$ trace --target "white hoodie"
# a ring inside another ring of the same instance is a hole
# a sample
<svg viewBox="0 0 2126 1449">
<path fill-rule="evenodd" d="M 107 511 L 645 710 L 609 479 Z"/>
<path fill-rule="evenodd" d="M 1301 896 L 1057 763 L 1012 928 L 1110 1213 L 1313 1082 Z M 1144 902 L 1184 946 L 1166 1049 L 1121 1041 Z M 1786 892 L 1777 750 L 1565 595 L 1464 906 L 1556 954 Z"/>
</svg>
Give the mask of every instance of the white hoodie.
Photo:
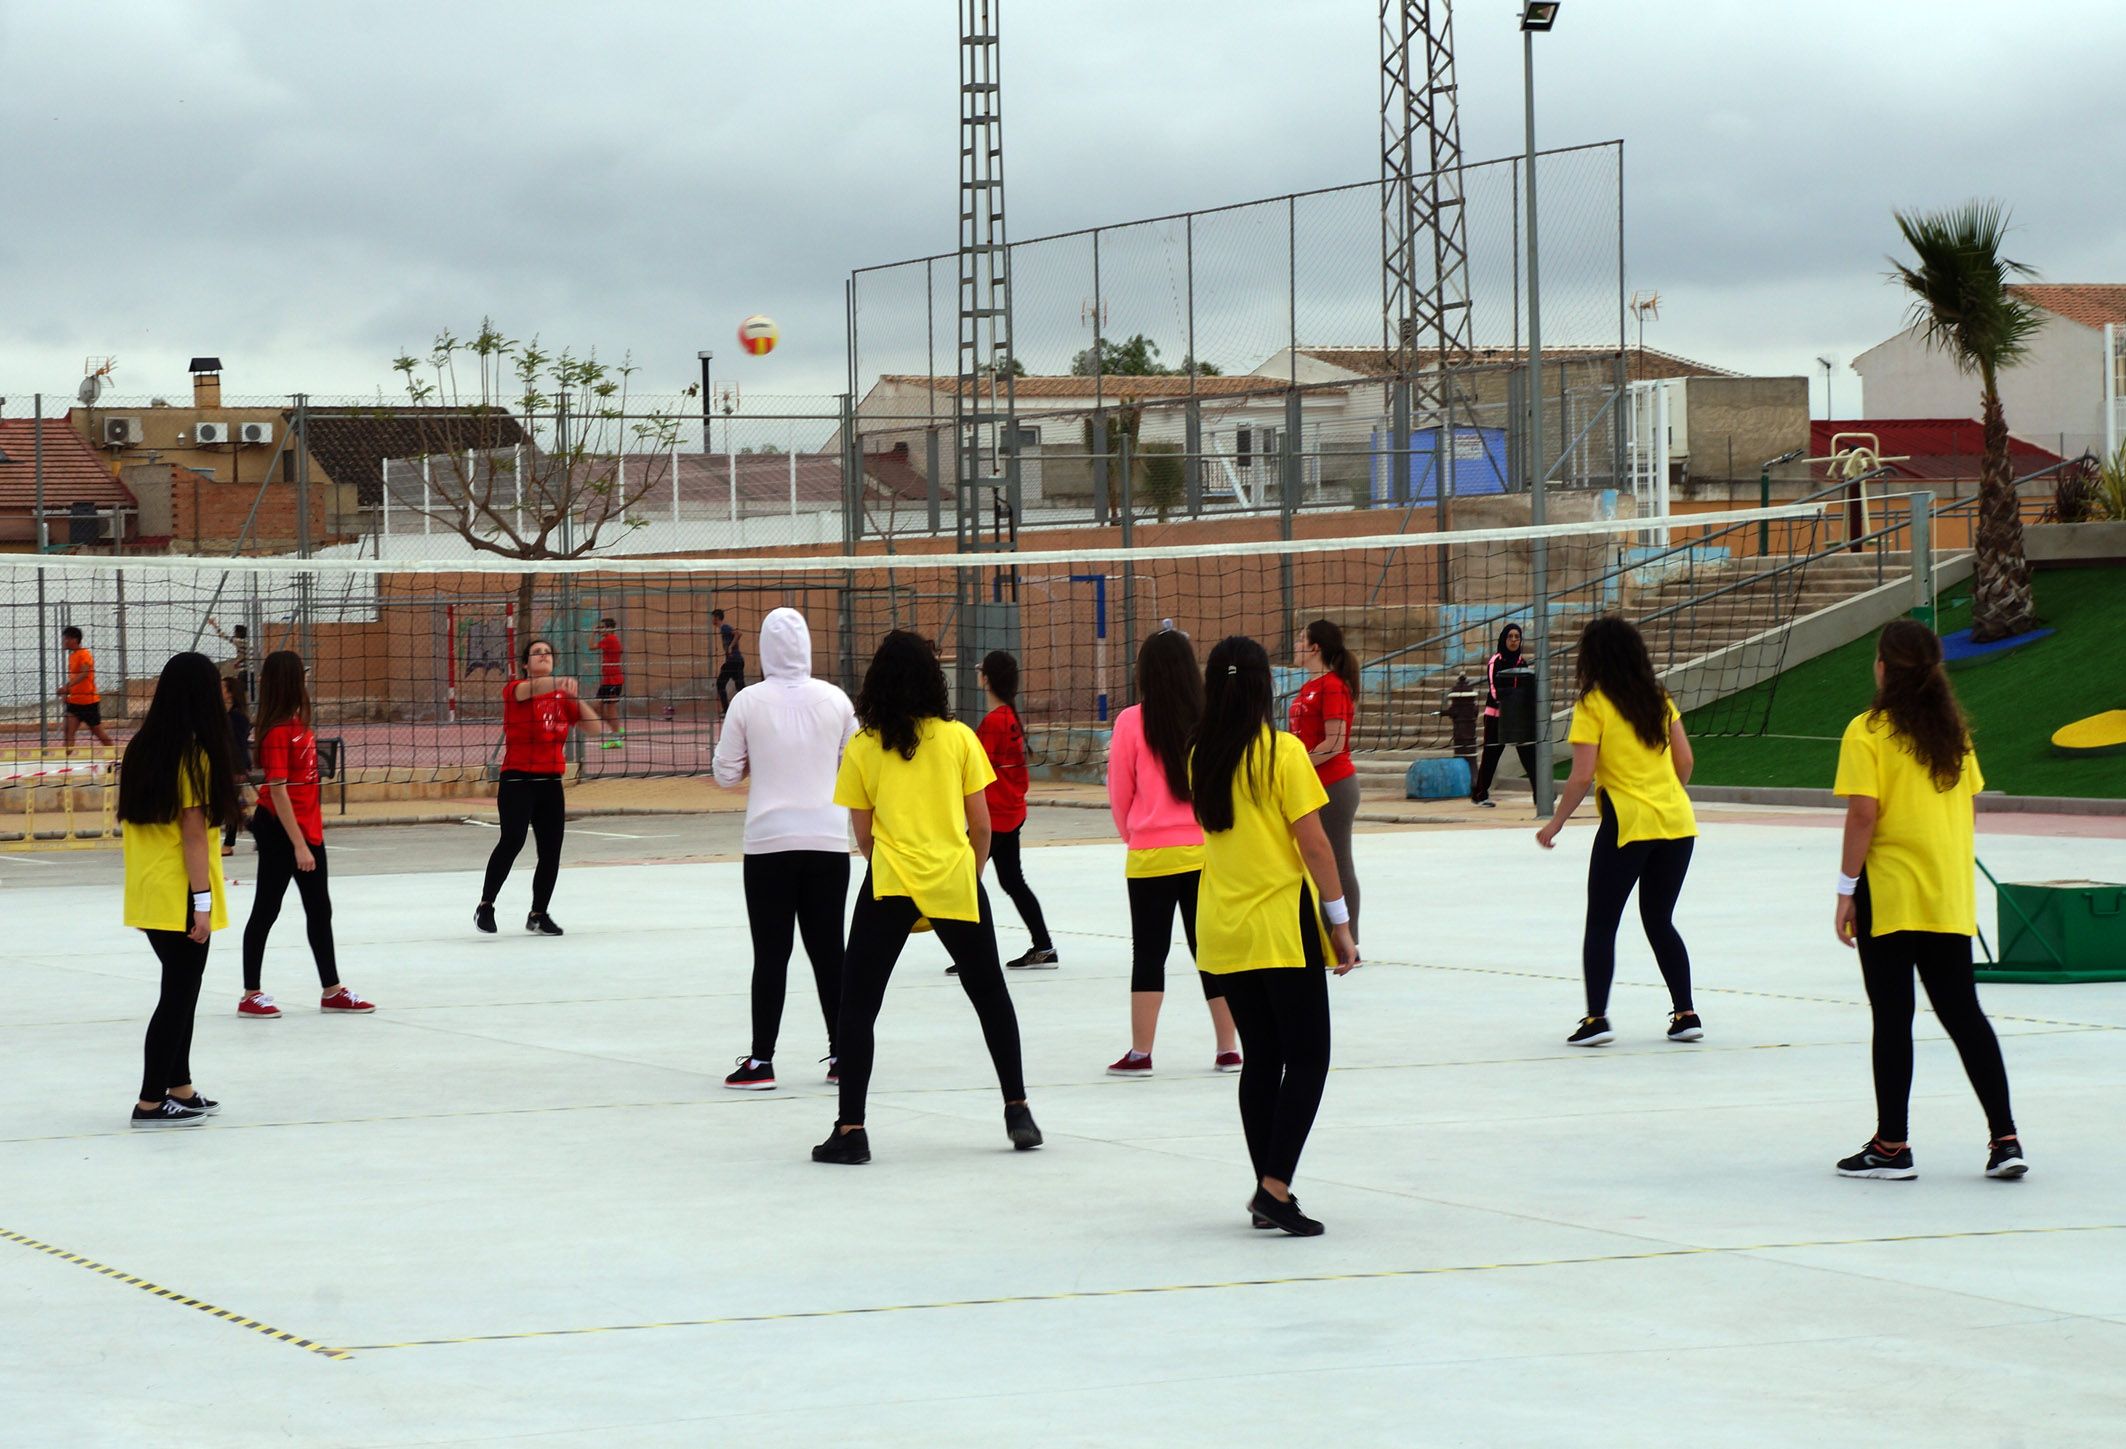
<svg viewBox="0 0 2126 1449">
<path fill-rule="evenodd" d="M 770 611 L 758 630 L 758 650 L 766 676 L 761 684 L 740 690 L 731 700 L 714 756 L 714 778 L 727 789 L 751 775 L 743 849 L 749 855 L 803 850 L 849 852 L 848 810 L 831 803 L 842 753 L 857 729 L 850 699 L 835 685 L 811 677 L 811 641 L 807 622 L 797 610 L 785 607 Z"/>
</svg>

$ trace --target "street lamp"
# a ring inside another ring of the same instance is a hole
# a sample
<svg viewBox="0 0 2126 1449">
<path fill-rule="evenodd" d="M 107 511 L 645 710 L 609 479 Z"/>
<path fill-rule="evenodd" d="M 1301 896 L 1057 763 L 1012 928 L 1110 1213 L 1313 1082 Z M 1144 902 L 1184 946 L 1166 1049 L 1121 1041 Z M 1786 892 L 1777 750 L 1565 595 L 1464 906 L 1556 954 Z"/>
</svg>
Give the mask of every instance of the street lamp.
<svg viewBox="0 0 2126 1449">
<path fill-rule="evenodd" d="M 1835 411 L 1832 401 L 1832 383 L 1834 363 L 1830 357 L 1819 356 L 1815 361 L 1826 373 L 1826 421 L 1835 419 Z"/>
<path fill-rule="evenodd" d="M 706 456 L 711 450 L 712 432 L 711 377 L 712 351 L 697 351 L 701 367 L 701 406 L 704 429 L 703 452 Z"/>
<path fill-rule="evenodd" d="M 1538 197 L 1536 162 L 1533 35 L 1553 28 L 1560 6 L 1557 0 L 1528 0 L 1519 20 L 1524 39 L 1524 99 L 1525 119 L 1530 421 L 1531 437 L 1531 523 L 1538 531 L 1547 524 L 1545 442 L 1540 319 Z M 1536 665 L 1535 698 L 1538 737 L 1535 743 L 1536 772 L 1531 784 L 1537 814 L 1547 814 L 1555 805 L 1551 710 L 1547 539 L 1539 531 L 1533 541 L 1534 607 L 1531 632 Z"/>
</svg>

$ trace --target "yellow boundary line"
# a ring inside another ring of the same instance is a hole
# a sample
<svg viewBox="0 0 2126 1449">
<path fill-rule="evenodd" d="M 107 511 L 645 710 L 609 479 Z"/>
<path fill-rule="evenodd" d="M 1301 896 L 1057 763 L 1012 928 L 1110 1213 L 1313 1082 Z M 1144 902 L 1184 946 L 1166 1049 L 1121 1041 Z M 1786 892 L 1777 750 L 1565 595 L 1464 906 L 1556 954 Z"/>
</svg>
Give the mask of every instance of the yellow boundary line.
<svg viewBox="0 0 2126 1449">
<path fill-rule="evenodd" d="M 350 1351 L 324 1345 L 154 1283 L 116 1268 L 15 1231 L 0 1228 L 0 1239 L 27 1247 L 169 1301 L 328 1359 L 343 1360 L 351 1357 Z"/>
<path fill-rule="evenodd" d="M 1104 1300 L 1158 1294 L 1459 1275 L 1515 1270 L 1808 1249 L 2073 1233 L 2126 1231 L 2126 1223 L 1964 1231 L 1731 1246 L 1685 1247 L 1637 1252 L 1486 1264 L 1470 1264 L 1037 1293 L 991 1297 L 643 1322 L 350 1345 L 335 1351 L 343 1354 L 657 1330 L 800 1321 L 983 1307 Z"/>
</svg>

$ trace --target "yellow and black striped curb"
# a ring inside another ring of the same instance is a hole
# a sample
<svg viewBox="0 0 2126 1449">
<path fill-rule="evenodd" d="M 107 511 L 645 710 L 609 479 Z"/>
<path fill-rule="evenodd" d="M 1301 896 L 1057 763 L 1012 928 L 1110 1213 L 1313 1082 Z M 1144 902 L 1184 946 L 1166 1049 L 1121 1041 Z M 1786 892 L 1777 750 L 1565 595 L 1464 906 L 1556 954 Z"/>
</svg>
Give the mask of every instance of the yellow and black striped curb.
<svg viewBox="0 0 2126 1449">
<path fill-rule="evenodd" d="M 352 1356 L 348 1350 L 331 1347 L 192 1297 L 113 1267 L 12 1230 L 0 1229 L 0 1240 L 30 1248 L 158 1297 L 328 1359 L 345 1360 Z"/>
</svg>

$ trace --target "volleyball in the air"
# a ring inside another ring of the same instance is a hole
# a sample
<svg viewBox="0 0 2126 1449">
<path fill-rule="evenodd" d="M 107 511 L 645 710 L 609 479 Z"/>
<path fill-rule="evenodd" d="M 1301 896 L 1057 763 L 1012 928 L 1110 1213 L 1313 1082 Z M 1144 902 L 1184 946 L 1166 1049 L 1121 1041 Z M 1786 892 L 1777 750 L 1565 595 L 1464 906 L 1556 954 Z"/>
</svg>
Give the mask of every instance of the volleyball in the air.
<svg viewBox="0 0 2126 1449">
<path fill-rule="evenodd" d="M 751 355 L 762 356 L 772 351 L 777 344 L 779 333 L 773 320 L 763 315 L 755 315 L 743 320 L 738 329 L 738 340 L 742 348 Z"/>
</svg>

